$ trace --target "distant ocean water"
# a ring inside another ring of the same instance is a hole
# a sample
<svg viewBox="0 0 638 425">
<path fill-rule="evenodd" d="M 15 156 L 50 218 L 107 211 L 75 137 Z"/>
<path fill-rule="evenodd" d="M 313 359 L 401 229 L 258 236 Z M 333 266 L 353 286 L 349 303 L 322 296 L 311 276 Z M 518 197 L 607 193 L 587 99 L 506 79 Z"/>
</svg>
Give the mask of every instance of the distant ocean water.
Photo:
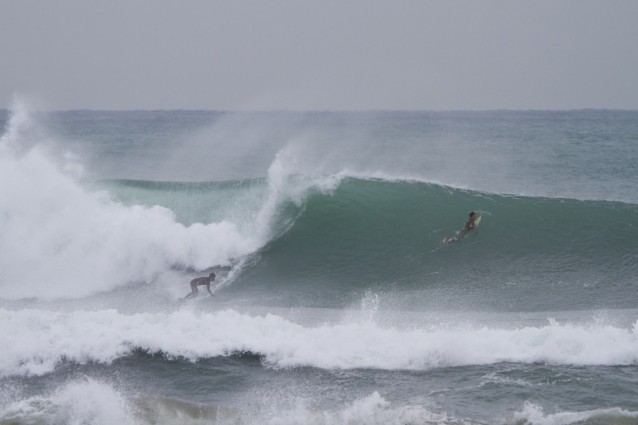
<svg viewBox="0 0 638 425">
<path fill-rule="evenodd" d="M 638 111 L 338 112 L 81 111 L 38 112 L 18 104 L 0 116 L 0 424 L 638 424 Z M 190 303 L 177 300 L 188 293 L 190 279 L 215 271 L 214 298 L 204 293 Z M 479 228 L 451 246 L 440 242 L 462 228 L 471 210 L 484 214 Z"/>
</svg>

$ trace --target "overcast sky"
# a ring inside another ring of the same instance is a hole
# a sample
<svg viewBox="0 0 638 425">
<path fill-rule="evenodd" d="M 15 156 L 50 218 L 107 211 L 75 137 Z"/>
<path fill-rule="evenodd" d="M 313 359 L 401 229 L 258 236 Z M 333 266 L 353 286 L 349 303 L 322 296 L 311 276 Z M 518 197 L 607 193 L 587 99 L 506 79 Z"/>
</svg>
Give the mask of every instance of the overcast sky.
<svg viewBox="0 0 638 425">
<path fill-rule="evenodd" d="M 10 107 L 15 94 L 39 100 L 50 109 L 192 109 L 239 110 L 250 109 L 337 110 L 404 109 L 441 110 L 474 109 L 549 109 L 604 108 L 638 109 L 638 0 L 532 0 L 526 1 L 504 0 L 386 0 L 224 0 L 100 0 L 0 0 L 0 108 Z"/>
</svg>

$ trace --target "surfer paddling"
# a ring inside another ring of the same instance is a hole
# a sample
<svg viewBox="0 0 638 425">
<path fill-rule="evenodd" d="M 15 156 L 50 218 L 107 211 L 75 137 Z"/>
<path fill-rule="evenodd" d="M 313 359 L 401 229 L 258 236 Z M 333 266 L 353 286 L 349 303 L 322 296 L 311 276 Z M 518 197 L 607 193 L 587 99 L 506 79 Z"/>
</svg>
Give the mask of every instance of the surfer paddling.
<svg viewBox="0 0 638 425">
<path fill-rule="evenodd" d="M 182 299 L 186 300 L 192 298 L 198 297 L 198 286 L 205 286 L 209 294 L 213 296 L 212 291 L 211 293 L 210 286 L 211 282 L 215 281 L 215 273 L 210 273 L 209 277 L 202 277 L 196 278 L 190 281 L 191 292 Z"/>
<path fill-rule="evenodd" d="M 449 244 L 459 240 L 462 238 L 466 237 L 468 233 L 475 229 L 480 222 L 482 218 L 482 214 L 478 214 L 473 211 L 469 213 L 469 217 L 462 230 L 458 231 L 456 237 L 448 238 L 444 238 L 441 242 Z"/>
</svg>

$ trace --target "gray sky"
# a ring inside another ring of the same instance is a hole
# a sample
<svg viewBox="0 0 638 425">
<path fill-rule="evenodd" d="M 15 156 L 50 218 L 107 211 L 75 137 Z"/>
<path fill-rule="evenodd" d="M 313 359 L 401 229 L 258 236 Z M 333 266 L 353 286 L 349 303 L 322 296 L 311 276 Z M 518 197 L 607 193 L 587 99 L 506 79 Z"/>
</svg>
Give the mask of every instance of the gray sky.
<svg viewBox="0 0 638 425">
<path fill-rule="evenodd" d="M 10 107 L 15 94 L 37 99 L 51 109 L 207 109 L 226 110 L 259 109 L 332 110 L 404 109 L 446 110 L 461 109 L 542 109 L 609 108 L 638 109 L 638 0 L 526 0 L 449 0 L 445 1 L 411 0 L 224 0 L 100 0 L 0 0 L 0 108 Z"/>
</svg>

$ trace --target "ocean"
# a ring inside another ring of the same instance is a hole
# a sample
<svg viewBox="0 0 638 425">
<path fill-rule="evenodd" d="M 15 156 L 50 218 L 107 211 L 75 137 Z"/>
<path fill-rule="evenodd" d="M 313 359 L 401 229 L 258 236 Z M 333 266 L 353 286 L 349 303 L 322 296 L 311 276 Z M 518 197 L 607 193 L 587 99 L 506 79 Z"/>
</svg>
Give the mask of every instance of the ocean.
<svg viewBox="0 0 638 425">
<path fill-rule="evenodd" d="M 0 115 L 0 424 L 331 424 L 532 424 L 551 425 L 638 424 L 638 112 L 609 110 L 444 112 L 380 111 L 364 112 L 40 111 L 19 103 Z M 198 297 L 184 302 L 191 278 L 217 273 L 210 297 L 202 286 Z M 462 229 L 471 210 L 483 215 L 479 227 L 453 244 L 440 242 Z"/>
</svg>

